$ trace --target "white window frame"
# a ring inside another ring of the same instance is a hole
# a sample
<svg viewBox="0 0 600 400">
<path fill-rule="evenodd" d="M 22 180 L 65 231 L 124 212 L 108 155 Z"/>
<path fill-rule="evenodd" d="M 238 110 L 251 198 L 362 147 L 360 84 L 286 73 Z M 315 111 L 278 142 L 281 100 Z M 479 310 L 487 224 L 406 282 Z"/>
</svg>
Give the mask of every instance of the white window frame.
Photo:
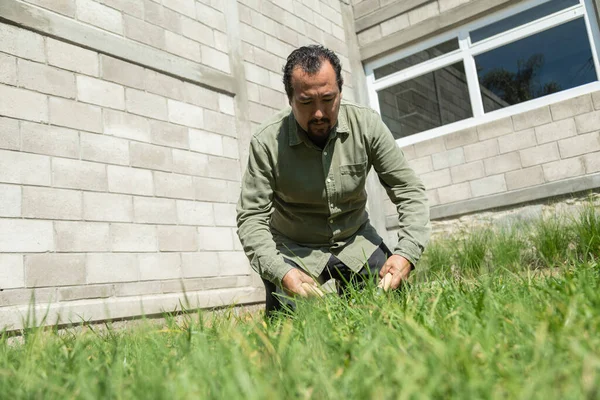
<svg viewBox="0 0 600 400">
<path fill-rule="evenodd" d="M 595 14 L 593 0 L 580 0 L 579 4 L 526 24 L 517 27 L 472 44 L 470 40 L 469 32 L 544 3 L 551 0 L 530 0 L 492 14 L 456 29 L 404 49 L 395 52 L 365 64 L 365 68 L 370 106 L 380 113 L 378 91 L 440 69 L 459 62 L 464 62 L 473 116 L 469 118 L 395 140 L 402 147 L 420 142 L 531 110 L 592 92 L 600 91 L 600 64 L 597 47 L 600 42 L 600 31 Z M 597 81 L 490 112 L 484 112 L 474 57 L 480 54 L 576 19 L 583 16 L 585 22 L 595 67 Z M 458 49 L 376 80 L 373 70 L 455 38 L 460 42 Z"/>
</svg>

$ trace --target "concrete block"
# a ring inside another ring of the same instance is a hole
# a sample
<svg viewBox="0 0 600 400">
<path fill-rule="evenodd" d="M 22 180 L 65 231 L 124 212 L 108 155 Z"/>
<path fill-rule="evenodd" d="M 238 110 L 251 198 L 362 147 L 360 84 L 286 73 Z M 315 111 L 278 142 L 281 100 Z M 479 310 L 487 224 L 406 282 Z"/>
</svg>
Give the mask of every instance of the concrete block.
<svg viewBox="0 0 600 400">
<path fill-rule="evenodd" d="M 51 186 L 51 172 L 50 157 L 10 151 L 0 150 L 0 182 L 32 185 Z"/>
<path fill-rule="evenodd" d="M 222 113 L 228 114 L 234 116 L 235 116 L 235 106 L 233 97 L 229 96 L 230 95 L 218 94 L 219 111 Z"/>
<path fill-rule="evenodd" d="M 239 147 L 237 139 L 229 137 L 223 137 L 223 155 L 226 157 L 237 159 L 239 160 Z"/>
<path fill-rule="evenodd" d="M 173 0 L 166 3 L 165 2 L 165 6 L 183 15 L 194 16 L 195 14 L 195 0 Z"/>
<path fill-rule="evenodd" d="M 76 160 L 54 158 L 52 161 L 52 169 L 53 185 L 59 187 L 98 191 L 107 191 L 107 180 L 106 165 L 84 161 Z"/>
<path fill-rule="evenodd" d="M 187 201 L 179 200 L 176 202 L 178 222 L 181 225 L 211 226 L 215 224 L 215 215 L 212 203 L 208 203 L 195 201 Z"/>
<path fill-rule="evenodd" d="M 159 251 L 189 251 L 193 252 L 198 250 L 198 240 L 196 228 L 191 226 L 158 226 L 158 233 Z"/>
<path fill-rule="evenodd" d="M 201 62 L 202 56 L 200 51 L 200 47 L 199 43 L 189 39 L 181 35 L 176 34 L 167 30 L 165 33 L 165 50 L 169 52 L 194 61 L 197 62 Z"/>
<path fill-rule="evenodd" d="M 376 25 L 372 27 L 360 32 L 357 34 L 358 42 L 361 47 L 374 42 L 382 38 L 383 37 L 380 25 Z"/>
<path fill-rule="evenodd" d="M 193 177 L 196 196 L 196 200 L 214 202 L 228 202 L 230 197 L 228 193 L 228 183 L 222 180 L 205 178 L 197 177 Z"/>
<path fill-rule="evenodd" d="M 578 134 L 586 133 L 597 130 L 600 125 L 600 111 L 596 111 L 584 114 L 575 117 L 576 126 Z"/>
<path fill-rule="evenodd" d="M 0 254 L 0 291 L 13 288 L 21 288 L 25 286 L 23 256 L 15 254 Z"/>
<path fill-rule="evenodd" d="M 63 70 L 38 63 L 25 60 L 19 60 L 18 65 L 18 80 L 20 86 L 32 90 L 62 97 L 75 98 L 76 93 L 75 78 L 74 74 Z"/>
<path fill-rule="evenodd" d="M 210 156 L 208 166 L 208 176 L 212 178 L 225 179 L 235 181 L 241 181 L 241 172 L 239 164 L 237 160 L 227 158 L 212 156 Z"/>
<path fill-rule="evenodd" d="M 228 36 L 224 33 L 215 30 L 214 33 L 214 45 L 215 49 L 225 54 L 229 54 L 230 50 Z M 204 43 L 208 46 L 212 46 L 208 43 Z"/>
<path fill-rule="evenodd" d="M 189 38 L 212 47 L 214 47 L 216 42 L 215 39 L 215 35 L 214 34 L 218 31 L 213 31 L 213 29 L 193 19 L 182 16 L 181 21 L 181 30 L 183 35 Z"/>
<path fill-rule="evenodd" d="M 67 16 L 71 17 L 75 16 L 76 9 L 75 0 L 65 0 L 61 1 L 51 0 L 28 0 L 28 3 L 34 4 L 43 8 L 45 8 Z"/>
<path fill-rule="evenodd" d="M 151 171 L 139 169 L 116 166 L 107 166 L 108 184 L 108 188 L 110 192 L 144 195 L 152 196 L 154 193 L 153 179 Z"/>
<path fill-rule="evenodd" d="M 243 252 L 218 252 L 221 269 L 220 268 L 220 276 L 237 275 L 249 275 L 251 271 L 249 262 L 247 258 Z"/>
<path fill-rule="evenodd" d="M 445 204 L 469 199 L 471 196 L 471 191 L 469 182 L 465 182 L 463 183 L 457 184 L 441 188 L 437 190 L 439 198 L 441 204 Z"/>
<path fill-rule="evenodd" d="M 123 222 L 133 222 L 133 201 L 131 196 L 103 193 L 83 192 L 83 216 L 85 220 L 92 221 Z"/>
<path fill-rule="evenodd" d="M 217 110 L 219 105 L 218 93 L 214 91 L 186 81 L 183 85 L 183 100 L 188 103 L 192 104 L 205 109 Z"/>
<path fill-rule="evenodd" d="M 56 252 L 104 252 L 110 250 L 109 243 L 109 223 L 83 222 L 74 222 L 58 221 L 54 223 L 54 229 L 56 237 Z"/>
<path fill-rule="evenodd" d="M 137 255 L 133 254 L 124 254 L 103 253 L 99 254 L 87 254 L 87 267 L 86 265 L 87 274 L 86 280 L 88 284 L 98 283 L 121 282 L 138 281 L 139 275 Z M 115 295 L 119 295 L 118 291 Z"/>
<path fill-rule="evenodd" d="M 25 282 L 27 287 L 63 286 L 72 285 L 84 284 L 86 279 L 86 257 L 82 254 L 59 254 L 47 253 L 45 254 L 25 255 L 24 259 L 25 275 Z"/>
<path fill-rule="evenodd" d="M 256 46 L 253 50 L 254 59 L 254 63 L 268 69 L 268 70 L 276 72 L 280 72 L 282 68 L 279 57 L 264 50 L 257 47 Z"/>
<path fill-rule="evenodd" d="M 258 86 L 259 94 L 260 99 L 256 103 L 262 104 L 277 110 L 281 109 L 284 105 L 288 103 L 286 95 L 278 91 L 262 86 Z M 268 117 L 272 113 L 270 110 Z M 348 93 L 344 92 L 344 96 Z"/>
<path fill-rule="evenodd" d="M 177 279 L 182 277 L 181 258 L 180 253 L 156 253 L 152 254 L 140 254 L 138 257 L 139 262 L 140 280 L 154 280 Z"/>
<path fill-rule="evenodd" d="M 598 91 L 592 93 L 592 100 L 594 107 L 596 110 L 600 108 L 600 91 Z"/>
<path fill-rule="evenodd" d="M 586 154 L 582 157 L 585 168 L 586 173 L 590 174 L 588 173 L 600 172 L 600 152 L 595 152 L 597 153 Z"/>
<path fill-rule="evenodd" d="M 155 195 L 161 197 L 166 197 L 184 199 L 194 199 L 195 195 L 195 190 L 192 177 L 191 176 L 159 172 L 153 172 L 154 178 Z"/>
<path fill-rule="evenodd" d="M 434 154 L 435 153 L 440 153 L 446 150 L 444 141 L 444 137 L 436 138 L 421 142 L 419 142 L 414 145 L 416 157 L 421 157 Z"/>
<path fill-rule="evenodd" d="M 119 34 L 123 34 L 123 20 L 121 12 L 118 11 L 91 0 L 76 0 L 77 8 L 77 19 L 106 30 Z"/>
<path fill-rule="evenodd" d="M 144 72 L 145 87 L 147 91 L 156 94 L 160 96 L 182 101 L 185 99 L 185 95 L 184 82 L 179 79 L 169 76 L 159 72 L 147 69 Z"/>
<path fill-rule="evenodd" d="M 15 119 L 4 118 L 0 117 L 0 149 L 16 150 L 20 150 L 20 142 L 19 121 Z"/>
<path fill-rule="evenodd" d="M 197 176 L 208 176 L 208 157 L 207 155 L 186 151 L 173 149 L 172 153 L 173 161 L 173 172 Z"/>
<path fill-rule="evenodd" d="M 144 19 L 154 25 L 156 25 L 172 32 L 178 33 L 182 33 L 183 27 L 182 21 L 183 17 L 182 15 L 155 2 L 148 0 L 144 0 Z"/>
<path fill-rule="evenodd" d="M 201 250 L 233 250 L 233 233 L 231 228 L 221 227 L 198 227 L 198 236 L 199 244 L 198 248 Z"/>
<path fill-rule="evenodd" d="M 594 109 L 591 96 L 590 94 L 585 95 L 566 100 L 550 105 L 550 108 L 552 116 L 555 121 L 563 119 L 590 112 Z"/>
<path fill-rule="evenodd" d="M 499 153 L 498 143 L 498 139 L 490 139 L 488 140 L 465 146 L 464 148 L 465 156 L 465 160 L 468 162 L 488 158 L 495 156 Z"/>
<path fill-rule="evenodd" d="M 81 220 L 83 215 L 82 206 L 82 193 L 78 191 L 39 187 L 24 186 L 22 189 L 22 216 L 27 218 L 65 220 Z"/>
<path fill-rule="evenodd" d="M 222 32 L 226 32 L 226 25 L 225 18 L 223 13 L 208 6 L 199 2 L 196 2 L 196 20 L 201 21 L 209 26 Z"/>
<path fill-rule="evenodd" d="M 160 121 L 150 120 L 150 126 L 151 142 L 155 144 L 171 147 L 186 149 L 189 148 L 189 140 L 188 129 L 185 127 Z"/>
<path fill-rule="evenodd" d="M 95 106 L 64 99 L 51 97 L 49 103 L 49 120 L 51 124 L 62 126 L 93 132 L 102 133 L 103 126 L 102 121 L 102 112 L 100 107 Z"/>
<path fill-rule="evenodd" d="M 215 222 L 217 226 L 223 226 L 236 227 L 236 204 L 215 203 L 214 206 Z"/>
<path fill-rule="evenodd" d="M 19 252 L 32 253 L 54 251 L 54 233 L 51 221 L 42 221 L 11 219 L 0 219 L 0 252 L 8 252 L 12 253 Z"/>
<path fill-rule="evenodd" d="M 514 130 L 517 131 L 550 123 L 552 120 L 549 107 L 548 106 L 536 109 L 520 114 L 516 115 L 512 117 L 513 121 Z"/>
<path fill-rule="evenodd" d="M 33 32 L 15 26 L 2 23 L 0 26 L 0 52 L 11 54 L 18 57 L 43 63 L 46 61 L 43 36 Z"/>
<path fill-rule="evenodd" d="M 244 62 L 244 67 L 246 79 L 250 82 L 257 83 L 255 84 L 269 86 L 270 84 L 269 71 L 259 66 L 246 62 Z"/>
<path fill-rule="evenodd" d="M 199 107 L 185 103 L 169 99 L 167 100 L 168 108 L 168 120 L 171 122 L 194 128 L 203 128 L 204 124 L 204 110 Z"/>
<path fill-rule="evenodd" d="M 431 156 L 426 156 L 420 158 L 414 159 L 409 162 L 410 167 L 414 170 L 417 175 L 420 175 L 429 172 L 433 171 L 433 165 Z"/>
<path fill-rule="evenodd" d="M 95 161 L 110 164 L 114 164 L 129 165 L 130 161 L 129 152 L 129 142 L 126 140 L 109 136 L 89 133 L 81 132 L 80 136 L 81 156 L 83 160 Z"/>
<path fill-rule="evenodd" d="M 438 2 L 436 0 L 435 2 L 429 3 L 408 12 L 408 17 L 411 25 L 414 25 L 426 20 L 432 18 L 440 14 Z"/>
<path fill-rule="evenodd" d="M 56 66 L 68 70 L 92 76 L 99 76 L 99 62 L 98 53 L 73 45 L 69 44 L 50 38 L 46 38 L 46 42 L 48 58 L 48 64 Z"/>
<path fill-rule="evenodd" d="M 144 89 L 145 84 L 144 79 L 144 68 L 106 55 L 100 55 L 101 71 L 101 77 L 105 80 L 117 83 L 129 87 L 140 89 Z"/>
<path fill-rule="evenodd" d="M 127 111 L 156 119 L 167 120 L 167 103 L 166 99 L 160 96 L 133 89 L 125 89 L 126 97 L 126 107 Z"/>
<path fill-rule="evenodd" d="M 269 107 L 264 106 L 256 103 L 250 102 L 249 105 L 249 112 L 250 120 L 255 123 L 259 124 L 263 122 L 268 119 L 274 114 L 274 110 Z"/>
<path fill-rule="evenodd" d="M 254 83 L 247 81 L 246 80 L 246 84 L 248 95 L 248 97 L 249 101 L 260 102 L 260 95 L 259 90 L 260 86 Z M 268 72 L 267 74 L 267 80 L 268 78 Z"/>
<path fill-rule="evenodd" d="M 465 162 L 464 152 L 462 148 L 458 148 L 450 150 L 440 153 L 436 153 L 432 155 L 433 166 L 435 170 L 438 170 L 451 167 L 462 164 Z"/>
<path fill-rule="evenodd" d="M 508 134 L 513 132 L 513 124 L 512 119 L 509 117 L 505 118 L 478 126 L 477 129 L 479 140 L 482 141 L 494 138 Z"/>
<path fill-rule="evenodd" d="M 211 110 L 204 110 L 204 128 L 205 130 L 213 132 L 232 137 L 237 137 L 235 118 L 233 116 L 216 112 Z"/>
<path fill-rule="evenodd" d="M 494 175 L 496 176 L 491 176 L 469 182 L 471 186 L 471 192 L 473 197 L 477 197 L 484 196 L 507 191 L 506 181 L 504 175 Z"/>
<path fill-rule="evenodd" d="M 408 14 L 401 14 L 391 19 L 384 21 L 380 24 L 381 30 L 381 35 L 384 37 L 396 32 L 400 31 L 410 26 L 410 23 L 408 18 Z M 346 39 L 343 36 L 341 39 L 342 40 Z"/>
<path fill-rule="evenodd" d="M 536 146 L 537 142 L 534 128 L 525 130 L 506 135 L 498 138 L 499 149 L 501 154 L 523 149 L 530 147 Z"/>
<path fill-rule="evenodd" d="M 538 144 L 552 142 L 569 137 L 574 136 L 577 134 L 575 123 L 573 119 L 565 119 L 559 121 L 544 125 L 536 127 L 535 132 Z"/>
<path fill-rule="evenodd" d="M 111 224 L 110 234 L 111 240 L 111 250 L 114 252 L 154 252 L 158 251 L 158 247 L 156 230 L 156 226 L 151 225 L 131 224 Z"/>
<path fill-rule="evenodd" d="M 134 197 L 134 221 L 138 223 L 172 224 L 177 224 L 177 214 L 175 200 L 170 199 L 166 199 L 143 197 Z"/>
<path fill-rule="evenodd" d="M 125 102 L 124 87 L 120 85 L 95 78 L 79 75 L 77 78 L 77 93 L 79 101 L 100 105 L 108 108 L 121 109 L 121 110 L 125 108 Z"/>
<path fill-rule="evenodd" d="M 58 294 L 60 301 L 69 301 L 87 299 L 110 298 L 113 294 L 113 285 L 109 284 L 102 285 L 91 285 L 67 287 L 58 288 Z"/>
<path fill-rule="evenodd" d="M 574 158 L 566 159 L 548 163 L 542 165 L 546 181 L 550 182 L 569 178 L 585 174 L 585 167 L 583 163 L 583 159 L 579 156 Z"/>
<path fill-rule="evenodd" d="M 142 0 L 98 0 L 103 4 L 138 18 L 143 18 L 144 12 L 144 4 Z"/>
<path fill-rule="evenodd" d="M 105 134 L 108 135 L 121 137 L 138 141 L 150 142 L 152 139 L 149 122 L 147 118 L 142 117 L 124 112 L 109 110 L 104 110 L 104 116 L 103 121 Z"/>
<path fill-rule="evenodd" d="M 484 160 L 485 166 L 486 175 L 494 175 L 514 170 L 521 168 L 521 162 L 520 157 L 518 152 L 512 152 L 490 158 Z"/>
<path fill-rule="evenodd" d="M 445 144 L 445 148 L 450 149 L 448 150 L 478 142 L 478 137 L 476 128 L 469 128 L 464 130 L 463 130 L 449 134 L 444 136 Z"/>
<path fill-rule="evenodd" d="M 165 30 L 160 27 L 126 15 L 124 17 L 124 33 L 126 37 L 159 49 L 165 49 Z M 144 4 L 150 3 L 149 1 Z"/>
<path fill-rule="evenodd" d="M 38 122 L 48 122 L 48 107 L 47 96 L 42 94 L 23 89 L 16 88 L 0 84 L 0 115 Z"/>
<path fill-rule="evenodd" d="M 6 185 L 0 184 L 0 217 L 21 217 L 22 205 L 22 187 L 15 185 Z"/>
<path fill-rule="evenodd" d="M 427 190 L 426 194 L 430 208 L 431 207 L 441 204 L 440 203 L 438 192 L 438 189 L 435 189 L 431 190 Z M 237 250 L 243 250 L 243 248 L 241 244 L 238 239 L 238 243 L 233 243 L 236 245 L 235 248 Z M 395 239 L 397 242 L 397 237 Z"/>
<path fill-rule="evenodd" d="M 438 0 L 440 11 L 440 13 L 443 13 L 462 4 L 467 3 L 471 0 Z"/>
<path fill-rule="evenodd" d="M 142 143 L 136 142 L 130 142 L 130 150 L 131 166 L 149 169 L 168 171 L 172 171 L 172 154 L 170 149 L 165 147 Z"/>
<path fill-rule="evenodd" d="M 524 168 L 557 160 L 560 158 L 559 155 L 558 147 L 556 142 L 551 142 L 543 145 L 522 150 L 519 152 L 521 159 L 521 163 Z"/>
<path fill-rule="evenodd" d="M 162 293 L 162 282 L 158 281 L 148 281 L 144 282 L 136 282 L 120 283 L 115 285 L 115 294 L 117 297 L 134 296 Z"/>
<path fill-rule="evenodd" d="M 223 155 L 224 151 L 223 146 L 223 136 L 216 134 L 208 132 L 195 129 L 189 129 L 189 142 L 191 150 L 207 154 L 216 155 Z"/>
<path fill-rule="evenodd" d="M 14 57 L 6 54 L 0 53 L 0 83 L 4 83 L 13 86 L 17 86 L 17 59 Z"/>
<path fill-rule="evenodd" d="M 460 183 L 477 179 L 481 178 L 485 176 L 484 164 L 482 160 L 472 162 L 452 167 L 450 171 L 453 183 Z"/>
<path fill-rule="evenodd" d="M 530 187 L 541 184 L 545 183 L 543 171 L 541 166 L 538 165 L 533 167 L 523 169 L 506 173 L 505 176 L 507 187 L 509 191 Z"/>
<path fill-rule="evenodd" d="M 568 158 L 589 153 L 600 151 L 600 132 L 591 132 L 593 133 L 584 134 L 571 138 L 560 140 L 558 143 L 561 158 Z"/>
<path fill-rule="evenodd" d="M 450 173 L 450 169 L 445 169 L 436 171 L 424 174 L 423 173 L 420 177 L 423 182 L 427 190 L 435 189 L 441 187 L 450 185 L 452 182 Z"/>
<path fill-rule="evenodd" d="M 216 276 L 220 276 L 220 266 L 218 254 L 217 252 L 198 252 L 194 253 L 182 253 L 182 270 L 184 278 L 207 277 Z"/>
<path fill-rule="evenodd" d="M 72 158 L 79 158 L 79 133 L 74 130 L 22 121 L 21 126 L 21 151 L 61 157 Z"/>
</svg>

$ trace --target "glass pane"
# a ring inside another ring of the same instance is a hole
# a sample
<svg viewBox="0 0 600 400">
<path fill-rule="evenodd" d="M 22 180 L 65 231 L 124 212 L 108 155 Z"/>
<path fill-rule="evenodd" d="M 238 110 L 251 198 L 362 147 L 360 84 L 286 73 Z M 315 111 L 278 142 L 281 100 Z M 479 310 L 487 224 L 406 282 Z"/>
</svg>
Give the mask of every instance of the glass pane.
<svg viewBox="0 0 600 400">
<path fill-rule="evenodd" d="M 485 113 L 491 111 L 592 82 L 597 80 L 595 67 L 583 17 L 482 54 L 475 57 Z"/>
<path fill-rule="evenodd" d="M 378 96 L 381 114 L 383 120 L 391 131 L 396 139 L 424 131 L 467 118 L 472 117 L 472 111 L 463 63 L 459 62 L 455 64 L 379 91 Z"/>
<path fill-rule="evenodd" d="M 379 79 L 383 77 L 431 59 L 458 49 L 459 48 L 458 39 L 453 39 L 414 54 L 410 56 L 386 65 L 382 67 L 375 69 L 374 72 L 375 79 Z"/>
<path fill-rule="evenodd" d="M 519 13 L 478 29 L 470 32 L 471 42 L 474 43 L 488 38 L 498 34 L 544 17 L 566 8 L 579 4 L 580 0 L 552 0 Z"/>
</svg>

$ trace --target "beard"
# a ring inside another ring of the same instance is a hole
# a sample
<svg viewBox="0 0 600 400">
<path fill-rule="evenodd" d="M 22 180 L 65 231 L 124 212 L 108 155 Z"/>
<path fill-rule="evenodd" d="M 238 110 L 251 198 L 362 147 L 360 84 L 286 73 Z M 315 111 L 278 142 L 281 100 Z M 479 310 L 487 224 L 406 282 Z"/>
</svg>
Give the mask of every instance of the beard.
<svg viewBox="0 0 600 400">
<path fill-rule="evenodd" d="M 308 128 L 307 132 L 310 137 L 319 137 L 323 138 L 328 136 L 331 129 L 331 124 L 329 118 L 324 118 L 319 120 L 313 119 L 308 122 Z"/>
</svg>

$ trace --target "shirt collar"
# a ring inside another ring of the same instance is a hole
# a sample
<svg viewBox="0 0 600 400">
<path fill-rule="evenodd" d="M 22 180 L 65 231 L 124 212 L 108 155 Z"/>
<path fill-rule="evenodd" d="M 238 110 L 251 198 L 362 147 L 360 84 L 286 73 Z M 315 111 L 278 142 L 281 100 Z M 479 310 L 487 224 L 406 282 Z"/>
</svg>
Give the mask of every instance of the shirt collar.
<svg viewBox="0 0 600 400">
<path fill-rule="evenodd" d="M 290 109 L 289 120 L 289 146 L 294 146 L 299 144 L 303 142 L 299 126 L 294 116 L 292 111 Z M 347 116 L 345 107 L 342 105 L 340 105 L 337 124 L 333 131 L 333 138 L 338 133 L 348 133 L 350 132 L 348 124 Z"/>
</svg>

